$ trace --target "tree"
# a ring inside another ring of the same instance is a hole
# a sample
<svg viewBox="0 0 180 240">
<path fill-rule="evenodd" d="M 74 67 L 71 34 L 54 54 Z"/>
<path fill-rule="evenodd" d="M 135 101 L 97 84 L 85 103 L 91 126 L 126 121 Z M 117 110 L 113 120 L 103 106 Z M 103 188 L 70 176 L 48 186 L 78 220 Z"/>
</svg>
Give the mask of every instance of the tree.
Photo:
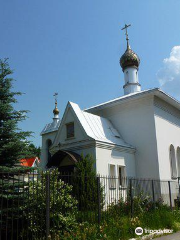
<svg viewBox="0 0 180 240">
<path fill-rule="evenodd" d="M 40 147 L 36 147 L 33 143 L 30 143 L 28 147 L 30 152 L 32 153 L 32 155 L 37 157 L 40 158 L 41 152 L 41 148 Z"/>
<path fill-rule="evenodd" d="M 99 197 L 98 194 L 98 185 L 96 173 L 94 166 L 95 161 L 94 160 L 92 156 L 93 155 L 87 154 L 84 158 L 84 156 L 76 163 L 75 168 L 74 178 L 72 182 L 74 193 L 74 194 L 78 200 L 79 206 L 79 210 L 82 211 L 90 211 L 94 212 L 97 211 L 98 207 L 98 198 L 100 197 L 101 205 L 101 209 L 103 206 L 104 200 L 103 189 L 103 188 L 100 184 L 100 195 Z"/>
<path fill-rule="evenodd" d="M 18 123 L 26 119 L 27 111 L 23 110 L 18 111 L 14 109 L 14 104 L 17 103 L 16 97 L 23 94 L 20 92 L 16 92 L 12 91 L 13 83 L 13 79 L 11 76 L 13 72 L 10 68 L 7 59 L 3 60 L 0 60 L 0 110 L 1 108 L 0 115 L 0 166 L 7 166 L 11 167 L 18 163 L 20 159 L 27 157 L 30 153 L 28 147 L 27 147 L 29 143 L 27 139 L 32 133 L 27 131 L 23 131 L 18 128 Z"/>
<path fill-rule="evenodd" d="M 23 93 L 12 91 L 13 85 L 13 79 L 11 76 L 13 72 L 10 68 L 7 59 L 4 60 L 0 60 L 0 199 L 1 203 L 0 220 L 0 224 L 1 236 L 3 239 L 7 239 L 7 234 L 12 231 L 12 226 L 16 226 L 21 220 L 22 214 L 19 208 L 20 203 L 23 202 L 24 194 L 23 190 L 25 185 L 21 176 L 31 169 L 28 168 L 18 167 L 19 161 L 23 158 L 29 157 L 31 154 L 28 147 L 30 142 L 26 139 L 31 135 L 31 132 L 23 131 L 18 128 L 18 123 L 26 119 L 27 110 L 18 111 L 14 109 L 14 104 L 17 103 L 16 97 Z M 14 237 L 17 232 L 14 229 L 13 231 Z M 11 221 L 9 220 L 11 215 Z"/>
</svg>

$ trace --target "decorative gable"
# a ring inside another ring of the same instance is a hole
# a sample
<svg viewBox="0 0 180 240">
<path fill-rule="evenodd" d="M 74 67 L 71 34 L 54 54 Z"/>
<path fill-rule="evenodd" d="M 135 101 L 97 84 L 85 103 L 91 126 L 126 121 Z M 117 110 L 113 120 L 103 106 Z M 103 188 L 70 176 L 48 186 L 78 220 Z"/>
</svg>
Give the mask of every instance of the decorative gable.
<svg viewBox="0 0 180 240">
<path fill-rule="evenodd" d="M 82 141 L 89 140 L 95 140 L 96 142 L 116 145 L 128 148 L 130 148 L 134 149 L 133 147 L 124 142 L 124 141 L 118 132 L 113 126 L 111 122 L 107 119 L 81 110 L 77 104 L 70 102 L 67 105 L 60 127 L 56 136 L 56 138 L 52 148 L 58 146 L 67 145 L 71 146 L 69 144 Z"/>
<path fill-rule="evenodd" d="M 70 143 L 77 142 L 89 139 L 89 138 L 84 130 L 84 129 L 79 121 L 78 117 L 77 116 L 72 107 L 71 103 L 69 102 L 67 105 L 65 112 L 55 139 L 54 146 L 67 144 Z"/>
</svg>

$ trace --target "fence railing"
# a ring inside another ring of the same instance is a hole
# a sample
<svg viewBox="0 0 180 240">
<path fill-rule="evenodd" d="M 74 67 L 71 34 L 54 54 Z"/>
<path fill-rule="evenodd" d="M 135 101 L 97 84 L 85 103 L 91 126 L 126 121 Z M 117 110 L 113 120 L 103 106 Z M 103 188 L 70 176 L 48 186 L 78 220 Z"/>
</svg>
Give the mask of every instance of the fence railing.
<svg viewBox="0 0 180 240">
<path fill-rule="evenodd" d="M 71 208 L 75 209 L 76 221 L 81 222 L 86 221 L 94 223 L 95 222 L 99 223 L 107 219 L 112 212 L 113 207 L 117 208 L 124 211 L 131 217 L 135 216 L 137 209 L 137 204 L 141 204 L 141 201 L 152 203 L 150 206 L 156 208 L 156 206 L 162 202 L 171 208 L 178 204 L 179 190 L 179 181 L 164 181 L 143 179 L 125 178 L 121 178 L 110 176 L 78 176 L 74 174 L 62 173 L 57 172 L 53 174 L 50 172 L 41 172 L 33 171 L 28 173 L 16 172 L 0 172 L 0 240 L 33 239 L 48 239 L 48 236 L 53 234 L 53 229 L 59 228 L 58 211 L 66 216 L 71 213 Z M 66 186 L 72 186 L 69 188 Z"/>
</svg>

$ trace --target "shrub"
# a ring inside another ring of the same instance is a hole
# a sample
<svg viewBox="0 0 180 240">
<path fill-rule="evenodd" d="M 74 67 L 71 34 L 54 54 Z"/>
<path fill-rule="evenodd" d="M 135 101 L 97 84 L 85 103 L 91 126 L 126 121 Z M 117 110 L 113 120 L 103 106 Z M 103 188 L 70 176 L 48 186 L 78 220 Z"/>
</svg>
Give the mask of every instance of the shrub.
<svg viewBox="0 0 180 240">
<path fill-rule="evenodd" d="M 76 208 L 77 202 L 71 195 L 72 191 L 72 186 L 65 184 L 62 180 L 58 179 L 58 170 L 54 170 L 50 172 L 42 173 L 41 178 L 34 182 L 34 181 L 29 183 L 29 187 L 27 197 L 25 203 L 26 205 L 24 209 L 25 217 L 27 221 L 28 229 L 29 233 L 30 233 L 38 239 L 39 236 L 46 236 L 46 200 L 47 202 L 46 194 L 46 190 L 47 178 L 50 177 L 50 233 L 51 237 L 55 238 L 55 236 L 59 236 L 63 235 L 64 231 L 69 232 L 75 227 L 76 223 L 76 218 L 75 218 L 77 207 Z"/>
<path fill-rule="evenodd" d="M 0 165 L 0 200 L 1 204 L 0 219 L 0 238 L 5 239 L 15 239 L 18 234 L 20 228 L 21 229 L 23 225 L 23 212 L 22 208 L 24 203 L 24 199 L 25 195 L 24 190 L 27 186 L 26 185 L 27 183 L 23 181 L 24 176 L 28 173 L 27 172 L 31 170 L 33 168 L 25 167 L 1 167 Z"/>
<path fill-rule="evenodd" d="M 126 216 L 130 216 L 131 214 L 131 203 L 132 205 L 133 215 L 136 216 L 138 216 L 144 213 L 151 212 L 155 210 L 159 210 L 163 209 L 169 211 L 170 209 L 171 208 L 164 204 L 162 198 L 159 198 L 157 201 L 153 202 L 150 197 L 141 192 L 138 195 L 133 197 L 133 202 L 131 202 L 129 197 L 128 195 L 126 200 L 125 201 L 122 197 L 118 202 L 117 204 L 113 203 L 109 206 L 107 211 L 108 215 L 113 217 L 114 216 L 118 215 L 119 217 Z"/>
<path fill-rule="evenodd" d="M 119 203 L 114 204 L 116 203 L 112 203 L 111 206 L 110 204 L 107 210 L 107 212 L 108 216 L 112 217 L 117 215 L 117 216 L 121 217 L 124 216 L 128 216 L 130 213 L 131 206 L 129 201 L 128 200 L 124 201 L 122 197 L 118 202 Z M 105 211 L 104 216 L 106 213 Z"/>
<path fill-rule="evenodd" d="M 89 154 L 84 157 L 83 155 L 81 159 L 81 160 L 76 163 L 74 176 L 72 184 L 73 186 L 73 191 L 74 195 L 78 200 L 79 206 L 79 210 L 82 211 L 93 211 L 97 210 L 98 206 L 98 189 L 96 172 L 94 166 L 94 162 L 93 157 Z M 101 204 L 101 208 L 103 208 L 104 199 L 103 192 L 103 188 L 104 187 L 100 186 Z"/>
</svg>

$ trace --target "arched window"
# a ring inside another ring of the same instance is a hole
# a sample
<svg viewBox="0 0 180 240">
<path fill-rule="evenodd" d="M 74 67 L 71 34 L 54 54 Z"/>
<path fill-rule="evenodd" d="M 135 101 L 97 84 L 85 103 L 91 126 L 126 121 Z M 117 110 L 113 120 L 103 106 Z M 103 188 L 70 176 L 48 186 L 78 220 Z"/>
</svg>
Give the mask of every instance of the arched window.
<svg viewBox="0 0 180 240">
<path fill-rule="evenodd" d="M 173 145 L 171 145 L 170 148 L 170 158 L 171 172 L 171 177 L 173 178 L 177 178 L 177 170 L 176 163 L 175 150 Z"/>
<path fill-rule="evenodd" d="M 129 74 L 127 70 L 126 73 L 126 83 L 129 83 Z"/>
<path fill-rule="evenodd" d="M 136 70 L 136 82 L 138 82 L 138 74 Z"/>
<path fill-rule="evenodd" d="M 180 177 L 180 147 L 178 147 L 177 150 L 177 161 L 178 173 L 178 177 Z"/>
<path fill-rule="evenodd" d="M 46 142 L 46 144 L 47 148 L 46 146 L 47 152 L 47 162 L 49 162 L 51 158 L 51 155 L 49 150 L 52 144 L 52 142 L 49 138 Z"/>
</svg>

